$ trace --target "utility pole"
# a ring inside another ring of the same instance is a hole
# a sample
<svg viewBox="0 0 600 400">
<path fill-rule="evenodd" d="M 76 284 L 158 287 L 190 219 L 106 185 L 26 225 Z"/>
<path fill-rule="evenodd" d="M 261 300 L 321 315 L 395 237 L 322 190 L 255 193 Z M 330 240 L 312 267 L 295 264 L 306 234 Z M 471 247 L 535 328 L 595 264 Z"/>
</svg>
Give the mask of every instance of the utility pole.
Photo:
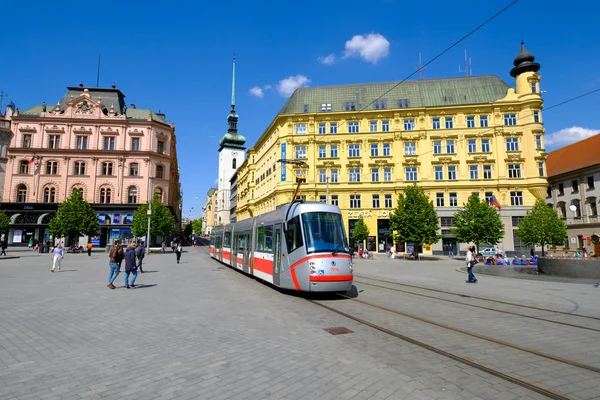
<svg viewBox="0 0 600 400">
<path fill-rule="evenodd" d="M 148 185 L 149 189 L 148 188 L 149 198 L 148 196 L 149 207 L 147 211 L 148 221 L 147 231 L 146 244 L 146 254 L 149 255 L 150 243 L 150 239 L 151 215 L 152 213 L 151 208 L 152 204 L 151 191 L 151 182 L 149 177 L 148 181 Z"/>
</svg>

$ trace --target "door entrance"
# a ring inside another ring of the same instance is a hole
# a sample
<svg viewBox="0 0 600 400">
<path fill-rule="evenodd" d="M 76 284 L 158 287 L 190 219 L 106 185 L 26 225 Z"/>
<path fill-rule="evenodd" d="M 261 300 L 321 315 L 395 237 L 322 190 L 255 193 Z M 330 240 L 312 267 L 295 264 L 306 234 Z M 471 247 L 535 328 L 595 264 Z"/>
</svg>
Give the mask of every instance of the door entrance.
<svg viewBox="0 0 600 400">
<path fill-rule="evenodd" d="M 450 255 L 455 256 L 458 254 L 457 244 L 457 240 L 453 238 L 443 238 L 442 244 L 443 246 L 443 255 L 450 256 Z"/>
<path fill-rule="evenodd" d="M 243 237 L 244 244 L 245 244 L 243 252 L 243 271 L 247 273 L 251 273 L 249 264 L 250 248 L 251 245 L 250 240 L 250 236 L 249 234 L 245 234 L 241 237 Z"/>
<path fill-rule="evenodd" d="M 273 247 L 274 253 L 273 276 L 273 284 L 280 287 L 280 278 L 281 256 L 281 225 L 275 225 L 274 236 L 274 242 Z"/>
</svg>

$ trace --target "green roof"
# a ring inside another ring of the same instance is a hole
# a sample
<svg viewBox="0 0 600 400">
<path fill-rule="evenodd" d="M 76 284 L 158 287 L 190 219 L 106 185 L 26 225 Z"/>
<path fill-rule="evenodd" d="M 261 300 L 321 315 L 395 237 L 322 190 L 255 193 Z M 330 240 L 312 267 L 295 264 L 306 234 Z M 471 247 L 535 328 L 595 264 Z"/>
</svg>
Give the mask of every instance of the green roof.
<svg viewBox="0 0 600 400">
<path fill-rule="evenodd" d="M 385 103 L 384 108 L 388 109 L 449 106 L 490 103 L 505 97 L 510 86 L 495 75 L 432 79 L 375 83 L 300 88 L 295 91 L 278 114 L 293 114 L 322 112 L 322 104 L 331 104 L 331 110 L 326 110 L 331 112 L 350 111 L 346 109 L 346 102 L 354 102 L 355 111 L 365 109 L 372 110 L 376 109 L 376 104 L 371 102 L 380 97 Z"/>
</svg>

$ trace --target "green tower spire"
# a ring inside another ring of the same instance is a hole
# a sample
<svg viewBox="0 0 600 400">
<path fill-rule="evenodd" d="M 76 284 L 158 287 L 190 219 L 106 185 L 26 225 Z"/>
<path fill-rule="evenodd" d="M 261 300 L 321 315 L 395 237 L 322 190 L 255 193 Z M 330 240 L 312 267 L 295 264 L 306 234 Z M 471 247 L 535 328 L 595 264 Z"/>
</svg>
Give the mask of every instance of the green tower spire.
<svg viewBox="0 0 600 400">
<path fill-rule="evenodd" d="M 233 59 L 233 64 L 232 83 L 232 95 L 231 99 L 232 113 L 236 113 L 234 112 L 235 108 L 235 53 Z"/>
</svg>

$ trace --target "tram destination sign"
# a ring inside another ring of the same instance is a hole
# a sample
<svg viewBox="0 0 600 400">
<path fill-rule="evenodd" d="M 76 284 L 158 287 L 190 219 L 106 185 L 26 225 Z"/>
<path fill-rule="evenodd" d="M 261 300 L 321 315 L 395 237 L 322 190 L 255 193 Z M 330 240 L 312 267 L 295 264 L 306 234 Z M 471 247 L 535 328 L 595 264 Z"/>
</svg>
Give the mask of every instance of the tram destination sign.
<svg viewBox="0 0 600 400">
<path fill-rule="evenodd" d="M 383 210 L 381 211 L 377 211 L 374 213 L 371 211 L 348 211 L 348 215 L 347 216 L 351 218 L 358 218 L 362 217 L 364 218 L 376 216 L 377 217 L 388 217 L 388 219 L 391 214 L 391 211 Z"/>
</svg>

